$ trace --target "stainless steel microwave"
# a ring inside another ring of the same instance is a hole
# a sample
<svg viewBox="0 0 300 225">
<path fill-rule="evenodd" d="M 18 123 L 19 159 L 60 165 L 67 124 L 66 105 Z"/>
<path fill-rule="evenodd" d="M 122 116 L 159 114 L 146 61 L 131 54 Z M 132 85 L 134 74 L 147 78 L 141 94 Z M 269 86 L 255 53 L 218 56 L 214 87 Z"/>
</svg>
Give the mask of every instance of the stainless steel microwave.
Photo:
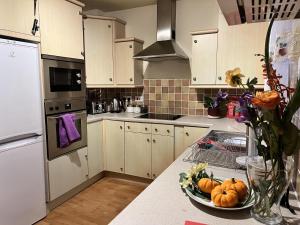
<svg viewBox="0 0 300 225">
<path fill-rule="evenodd" d="M 85 67 L 84 60 L 53 56 L 46 55 L 42 55 L 43 62 L 44 80 L 44 85 L 45 99 L 55 99 L 84 98 L 86 95 L 86 82 Z"/>
</svg>

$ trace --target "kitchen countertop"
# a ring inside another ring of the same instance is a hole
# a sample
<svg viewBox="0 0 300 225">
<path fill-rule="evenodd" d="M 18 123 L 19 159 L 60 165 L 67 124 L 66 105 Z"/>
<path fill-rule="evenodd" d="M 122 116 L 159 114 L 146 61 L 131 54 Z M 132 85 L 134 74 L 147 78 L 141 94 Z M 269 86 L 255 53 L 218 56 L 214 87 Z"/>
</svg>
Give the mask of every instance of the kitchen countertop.
<svg viewBox="0 0 300 225">
<path fill-rule="evenodd" d="M 111 221 L 110 225 L 184 225 L 185 221 L 188 220 L 213 225 L 221 224 L 224 225 L 248 225 L 262 224 L 251 218 L 249 209 L 232 212 L 213 209 L 201 205 L 189 199 L 182 191 L 179 184 L 179 174 L 189 169 L 193 163 L 183 161 L 183 158 L 192 150 L 189 148 L 178 158 L 133 201 L 116 217 Z M 242 131 L 245 127 L 232 120 L 224 119 L 213 120 L 202 117 L 191 117 L 187 116 L 177 120 L 169 122 L 173 124 L 188 125 L 198 125 L 200 126 L 209 125 L 208 133 L 211 130 Z M 212 171 L 216 177 L 223 178 L 234 177 L 246 180 L 245 171 L 235 170 L 218 167 L 209 166 L 207 170 L 208 172 Z M 288 224 L 300 224 L 299 217 L 293 215 L 286 209 L 282 209 L 283 215 L 290 220 Z M 299 202 L 294 199 L 290 200 L 292 205 L 297 206 L 296 211 L 299 216 L 300 210 Z M 128 116 L 127 120 L 138 120 Z M 112 117 L 108 116 L 109 119 L 114 118 L 121 118 L 121 116 Z M 150 120 L 145 121 L 150 123 Z M 161 123 L 165 123 L 163 120 Z"/>
<path fill-rule="evenodd" d="M 90 123 L 107 119 L 107 120 L 111 120 L 131 122 L 151 123 L 158 124 L 169 124 L 181 126 L 188 126 L 205 127 L 209 128 L 208 132 L 213 129 L 216 130 L 222 130 L 234 132 L 245 132 L 246 126 L 243 124 L 235 122 L 233 119 L 224 118 L 220 119 L 211 119 L 205 116 L 184 116 L 176 120 L 163 120 L 155 119 L 135 118 L 143 114 L 128 113 L 122 112 L 124 113 L 106 113 L 94 115 L 88 115 L 87 122 Z"/>
</svg>

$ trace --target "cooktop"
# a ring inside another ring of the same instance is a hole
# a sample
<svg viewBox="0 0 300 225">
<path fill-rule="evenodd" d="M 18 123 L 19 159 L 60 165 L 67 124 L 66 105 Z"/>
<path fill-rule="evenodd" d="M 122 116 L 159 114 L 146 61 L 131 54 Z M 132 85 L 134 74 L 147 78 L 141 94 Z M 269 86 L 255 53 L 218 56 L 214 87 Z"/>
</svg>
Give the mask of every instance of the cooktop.
<svg viewBox="0 0 300 225">
<path fill-rule="evenodd" d="M 181 117 L 182 117 L 181 115 L 165 114 L 161 114 L 150 113 L 146 114 L 136 117 L 137 118 L 155 119 L 164 120 L 176 120 Z"/>
</svg>

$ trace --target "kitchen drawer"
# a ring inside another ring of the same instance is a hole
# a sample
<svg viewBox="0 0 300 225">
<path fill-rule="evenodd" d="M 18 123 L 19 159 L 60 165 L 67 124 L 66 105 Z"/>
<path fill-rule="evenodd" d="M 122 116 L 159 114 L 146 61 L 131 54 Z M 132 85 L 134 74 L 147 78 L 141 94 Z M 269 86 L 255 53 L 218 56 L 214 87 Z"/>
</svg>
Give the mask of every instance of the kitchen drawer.
<svg viewBox="0 0 300 225">
<path fill-rule="evenodd" d="M 150 134 L 151 132 L 151 124 L 143 123 L 138 123 L 126 122 L 125 125 L 125 131 L 128 132 L 142 133 L 146 133 Z"/>
<path fill-rule="evenodd" d="M 174 136 L 174 126 L 172 125 L 168 125 L 156 124 L 152 124 L 152 134 L 161 135 L 170 136 Z"/>
</svg>

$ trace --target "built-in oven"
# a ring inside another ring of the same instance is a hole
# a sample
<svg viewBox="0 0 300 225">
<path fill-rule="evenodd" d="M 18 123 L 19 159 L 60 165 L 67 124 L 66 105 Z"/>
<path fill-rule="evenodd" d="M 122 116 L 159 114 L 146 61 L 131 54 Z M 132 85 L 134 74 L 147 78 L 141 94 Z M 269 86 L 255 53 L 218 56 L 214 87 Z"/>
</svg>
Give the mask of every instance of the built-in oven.
<svg viewBox="0 0 300 225">
<path fill-rule="evenodd" d="M 42 55 L 43 62 L 44 78 L 44 83 L 45 99 L 78 98 L 85 97 L 86 93 L 86 84 L 85 67 L 84 60 L 53 56 L 46 55 Z"/>
<path fill-rule="evenodd" d="M 85 99 L 72 99 L 68 100 L 54 100 L 56 101 L 49 100 L 45 101 L 46 125 L 47 133 L 46 131 L 47 137 L 47 150 L 48 160 L 51 160 L 55 158 L 73 151 L 87 146 L 87 113 L 85 109 L 86 108 L 85 103 Z M 73 114 L 74 122 L 76 128 L 80 136 L 81 137 L 77 140 L 64 147 L 61 147 L 60 142 L 60 129 L 59 120 L 61 120 L 63 115 L 67 114 Z"/>
</svg>

